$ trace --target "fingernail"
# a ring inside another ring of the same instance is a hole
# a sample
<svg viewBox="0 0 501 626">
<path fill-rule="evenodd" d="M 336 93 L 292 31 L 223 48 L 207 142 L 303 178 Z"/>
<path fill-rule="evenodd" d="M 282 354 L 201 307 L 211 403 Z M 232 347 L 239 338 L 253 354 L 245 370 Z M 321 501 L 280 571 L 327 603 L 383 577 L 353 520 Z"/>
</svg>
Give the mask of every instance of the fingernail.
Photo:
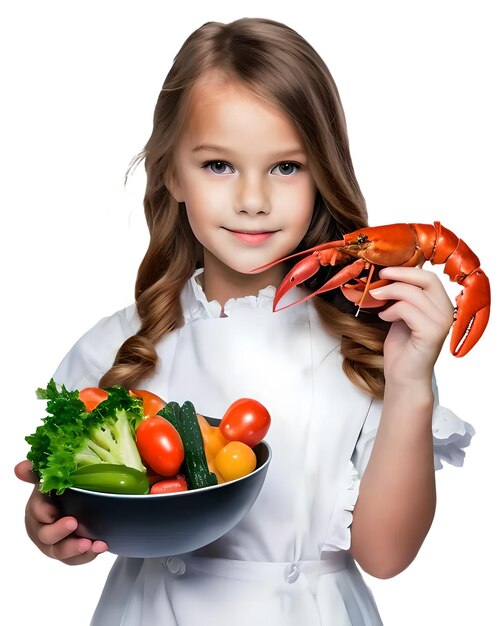
<svg viewBox="0 0 501 626">
<path fill-rule="evenodd" d="M 76 521 L 77 520 L 67 520 L 65 523 L 65 528 L 71 531 L 72 531 L 76 529 L 78 524 Z"/>
<path fill-rule="evenodd" d="M 377 296 L 381 294 L 381 290 L 380 288 L 377 288 L 369 290 L 369 292 L 371 296 L 375 296 L 377 299 Z"/>
<path fill-rule="evenodd" d="M 92 547 L 92 551 L 97 554 L 104 552 L 108 549 L 107 544 L 101 541 L 95 541 Z"/>
</svg>

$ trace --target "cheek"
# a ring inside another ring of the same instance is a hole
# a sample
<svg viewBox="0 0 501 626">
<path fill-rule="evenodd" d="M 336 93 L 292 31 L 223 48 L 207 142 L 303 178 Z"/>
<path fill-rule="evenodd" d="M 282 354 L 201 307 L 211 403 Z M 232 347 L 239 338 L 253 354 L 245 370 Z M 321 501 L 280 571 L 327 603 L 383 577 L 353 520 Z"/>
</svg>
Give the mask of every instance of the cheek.
<svg viewBox="0 0 501 626">
<path fill-rule="evenodd" d="M 188 184 L 185 188 L 185 202 L 187 209 L 195 215 L 200 216 L 204 215 L 209 216 L 217 212 L 218 208 L 224 203 L 225 195 L 225 189 L 223 186 L 214 184 L 213 181 L 208 180 L 203 177 L 197 177 L 193 183 Z"/>
<path fill-rule="evenodd" d="M 204 226 L 204 222 L 199 212 L 193 209 L 193 205 L 189 203 L 188 198 L 185 202 L 187 218 L 192 231 L 196 239 L 199 241 L 203 240 Z"/>
<path fill-rule="evenodd" d="M 286 202 L 287 211 L 289 212 L 291 222 L 297 229 L 306 231 L 312 219 L 316 194 L 316 188 L 313 188 L 309 185 L 304 185 L 298 189 L 292 190 L 288 195 Z"/>
<path fill-rule="evenodd" d="M 192 193 L 187 195 L 185 200 L 186 214 L 192 231 L 196 239 L 202 244 L 207 243 L 212 231 L 214 227 L 218 225 L 218 215 L 220 215 L 219 205 L 215 204 L 206 194 L 194 194 Z"/>
</svg>

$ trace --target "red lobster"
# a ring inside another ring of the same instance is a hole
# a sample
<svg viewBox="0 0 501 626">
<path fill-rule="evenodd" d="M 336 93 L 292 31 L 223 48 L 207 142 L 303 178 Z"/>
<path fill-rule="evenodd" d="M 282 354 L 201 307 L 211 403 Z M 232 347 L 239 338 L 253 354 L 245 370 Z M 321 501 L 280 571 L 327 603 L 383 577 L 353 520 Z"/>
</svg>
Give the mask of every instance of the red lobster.
<svg viewBox="0 0 501 626">
<path fill-rule="evenodd" d="M 340 287 L 344 295 L 361 308 L 382 307 L 386 302 L 372 298 L 368 293 L 370 289 L 389 283 L 382 280 L 372 280 L 377 266 L 422 266 L 426 260 L 434 264 L 445 264 L 444 271 L 452 280 L 464 288 L 456 298 L 456 315 L 453 323 L 450 350 L 455 357 L 464 356 L 479 340 L 488 322 L 490 307 L 490 287 L 488 278 L 480 267 L 480 260 L 464 242 L 438 222 L 432 224 L 393 224 L 384 226 L 363 228 L 345 235 L 342 240 L 322 244 L 257 268 L 262 270 L 292 258 L 309 255 L 293 267 L 278 287 L 272 309 L 277 312 L 277 304 L 291 288 L 304 282 L 316 274 L 321 266 L 347 265 L 321 287 L 300 300 L 283 308 L 303 302 L 321 293 Z M 367 269 L 367 275 L 360 276 Z"/>
</svg>

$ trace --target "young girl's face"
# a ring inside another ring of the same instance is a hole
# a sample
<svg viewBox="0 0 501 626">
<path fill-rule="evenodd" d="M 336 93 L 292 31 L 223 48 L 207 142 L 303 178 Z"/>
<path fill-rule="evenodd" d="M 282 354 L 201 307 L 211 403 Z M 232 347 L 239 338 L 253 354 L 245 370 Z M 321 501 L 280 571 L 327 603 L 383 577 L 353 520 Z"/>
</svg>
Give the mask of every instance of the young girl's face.
<svg viewBox="0 0 501 626">
<path fill-rule="evenodd" d="M 254 95 L 238 80 L 211 73 L 198 82 L 192 93 L 187 123 L 174 157 L 173 172 L 167 179 L 167 185 L 178 202 L 184 202 L 193 233 L 203 247 L 205 283 L 223 281 L 253 289 L 280 283 L 285 270 L 279 266 L 257 275 L 248 273 L 254 268 L 290 254 L 302 239 L 311 221 L 316 190 L 300 135 L 285 113 L 277 106 Z"/>
</svg>

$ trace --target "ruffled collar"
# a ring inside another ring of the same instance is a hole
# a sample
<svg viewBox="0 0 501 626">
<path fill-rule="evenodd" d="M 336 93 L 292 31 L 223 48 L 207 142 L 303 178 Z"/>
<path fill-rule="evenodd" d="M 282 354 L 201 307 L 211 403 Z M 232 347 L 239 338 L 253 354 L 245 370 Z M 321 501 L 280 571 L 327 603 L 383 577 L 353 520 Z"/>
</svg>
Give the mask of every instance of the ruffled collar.
<svg viewBox="0 0 501 626">
<path fill-rule="evenodd" d="M 267 309 L 271 311 L 276 290 L 274 286 L 270 285 L 260 290 L 257 296 L 252 295 L 236 298 L 232 298 L 225 302 L 222 307 L 218 301 L 214 300 L 208 301 L 206 296 L 200 283 L 200 277 L 204 270 L 203 268 L 198 268 L 193 274 L 184 289 L 181 297 L 184 316 L 186 321 L 192 321 L 196 319 L 227 317 L 231 316 L 239 310 L 246 309 Z"/>
<path fill-rule="evenodd" d="M 181 300 L 185 321 L 187 322 L 199 319 L 230 317 L 242 310 L 256 309 L 273 311 L 273 301 L 276 291 L 276 287 L 271 285 L 259 290 L 258 294 L 229 299 L 222 305 L 216 300 L 208 301 L 200 282 L 200 277 L 204 270 L 200 268 L 194 272 L 181 294 Z M 305 292 L 301 287 L 288 293 L 281 302 L 285 304 L 301 298 L 299 291 Z"/>
</svg>

